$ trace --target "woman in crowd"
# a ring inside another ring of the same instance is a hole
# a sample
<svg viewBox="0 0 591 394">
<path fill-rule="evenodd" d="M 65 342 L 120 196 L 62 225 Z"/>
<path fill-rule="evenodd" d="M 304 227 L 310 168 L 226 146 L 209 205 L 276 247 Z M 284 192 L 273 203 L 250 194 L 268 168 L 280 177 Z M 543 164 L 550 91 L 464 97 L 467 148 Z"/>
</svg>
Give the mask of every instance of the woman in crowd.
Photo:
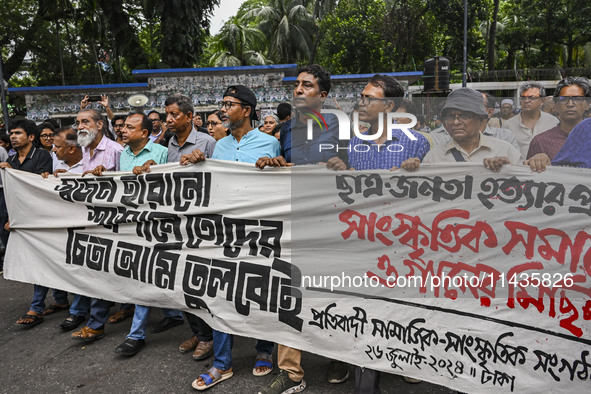
<svg viewBox="0 0 591 394">
<path fill-rule="evenodd" d="M 51 155 L 52 154 L 54 131 L 54 127 L 49 123 L 43 123 L 37 127 L 37 146 L 48 151 Z"/>
<path fill-rule="evenodd" d="M 279 120 L 277 116 L 273 114 L 269 115 L 267 115 L 264 120 L 263 127 L 261 130 L 263 132 L 270 135 L 273 135 L 273 131 L 279 123 Z"/>
<path fill-rule="evenodd" d="M 206 124 L 209 135 L 213 137 L 217 141 L 229 135 L 229 130 L 223 126 L 222 118 L 222 114 L 219 110 L 212 113 L 208 116 Z"/>
</svg>

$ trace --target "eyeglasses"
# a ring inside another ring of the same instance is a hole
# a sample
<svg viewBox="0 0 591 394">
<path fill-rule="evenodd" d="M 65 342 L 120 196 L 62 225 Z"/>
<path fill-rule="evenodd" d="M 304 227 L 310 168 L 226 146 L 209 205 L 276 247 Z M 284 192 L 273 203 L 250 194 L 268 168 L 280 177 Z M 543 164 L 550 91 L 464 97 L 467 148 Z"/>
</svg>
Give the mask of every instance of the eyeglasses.
<svg viewBox="0 0 591 394">
<path fill-rule="evenodd" d="M 151 119 L 152 123 L 158 122 L 162 122 L 161 121 L 158 117 L 158 119 Z"/>
<path fill-rule="evenodd" d="M 443 120 L 447 122 L 453 122 L 457 117 L 460 121 L 464 122 L 469 121 L 473 119 L 475 115 L 469 112 L 463 112 L 461 113 L 448 113 L 443 116 Z"/>
<path fill-rule="evenodd" d="M 208 126 L 212 126 L 214 127 L 220 124 L 222 124 L 222 122 L 209 121 L 205 123 L 207 127 Z"/>
<path fill-rule="evenodd" d="M 520 99 L 520 101 L 529 101 L 536 102 L 534 101 L 538 100 L 542 99 L 542 97 L 534 96 L 521 96 Z"/>
<path fill-rule="evenodd" d="M 574 104 L 580 104 L 586 101 L 588 98 L 584 96 L 562 96 L 555 98 L 555 101 L 560 104 L 567 104 L 570 100 L 571 102 L 571 99 Z"/>
<path fill-rule="evenodd" d="M 52 134 L 44 134 L 40 135 L 40 138 L 45 139 L 50 139 L 54 137 L 54 135 Z"/>
<path fill-rule="evenodd" d="M 234 105 L 239 105 L 244 106 L 245 104 L 239 102 L 225 101 L 222 101 L 218 102 L 218 107 L 220 110 L 223 109 L 229 109 Z"/>
<path fill-rule="evenodd" d="M 383 98 L 378 98 L 363 96 L 359 96 L 358 95 L 357 100 L 358 103 L 366 106 L 371 104 L 371 103 L 379 101 L 384 102 L 388 100 Z"/>
</svg>

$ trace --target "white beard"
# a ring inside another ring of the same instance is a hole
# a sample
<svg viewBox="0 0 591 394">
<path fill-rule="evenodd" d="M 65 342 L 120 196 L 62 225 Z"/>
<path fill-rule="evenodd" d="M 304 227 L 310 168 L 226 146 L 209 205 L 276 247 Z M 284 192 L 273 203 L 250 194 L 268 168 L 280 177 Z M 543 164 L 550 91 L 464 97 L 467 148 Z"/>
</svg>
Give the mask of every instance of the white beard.
<svg viewBox="0 0 591 394">
<path fill-rule="evenodd" d="M 94 141 L 98 134 L 98 130 L 96 129 L 89 129 L 85 130 L 81 135 L 81 130 L 78 131 L 78 133 L 77 140 L 79 145 L 83 147 L 87 147 L 89 145 Z"/>
</svg>

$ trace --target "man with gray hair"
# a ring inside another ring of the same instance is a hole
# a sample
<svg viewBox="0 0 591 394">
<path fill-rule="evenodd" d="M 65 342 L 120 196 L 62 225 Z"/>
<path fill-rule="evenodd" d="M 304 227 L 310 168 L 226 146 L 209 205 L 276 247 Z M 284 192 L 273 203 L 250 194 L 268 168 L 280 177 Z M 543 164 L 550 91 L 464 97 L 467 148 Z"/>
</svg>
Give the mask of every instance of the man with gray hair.
<svg viewBox="0 0 591 394">
<path fill-rule="evenodd" d="M 99 111 L 92 109 L 83 109 L 78 114 L 76 120 L 77 140 L 83 151 L 83 171 L 90 172 L 100 165 L 104 166 L 107 171 L 114 171 L 119 170 L 120 157 L 123 147 L 106 136 L 107 128 L 107 123 Z M 83 322 L 90 303 L 90 319 L 82 330 L 73 333 L 71 338 L 84 341 L 95 340 L 104 337 L 104 325 L 107 319 L 112 303 L 104 300 L 92 299 L 91 304 L 86 296 L 75 295 L 70 311 L 70 316 L 59 326 L 65 331 L 72 330 Z"/>
<path fill-rule="evenodd" d="M 545 96 L 545 89 L 541 84 L 534 82 L 526 82 L 520 88 L 520 93 L 521 113 L 505 122 L 502 126 L 513 131 L 519 145 L 522 156 L 526 157 L 530 143 L 533 137 L 557 125 L 559 122 L 557 118 L 540 110 Z"/>
</svg>

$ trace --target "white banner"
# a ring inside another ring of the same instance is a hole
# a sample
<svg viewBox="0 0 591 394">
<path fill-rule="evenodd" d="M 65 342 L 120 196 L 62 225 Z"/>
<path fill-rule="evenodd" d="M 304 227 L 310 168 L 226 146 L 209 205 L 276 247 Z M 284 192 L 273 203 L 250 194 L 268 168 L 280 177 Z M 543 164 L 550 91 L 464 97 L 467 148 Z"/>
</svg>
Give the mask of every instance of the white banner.
<svg viewBox="0 0 591 394">
<path fill-rule="evenodd" d="M 479 165 L 423 166 L 419 172 L 334 172 L 314 166 L 258 170 L 251 165 L 209 160 L 198 165 L 184 167 L 174 164 L 153 167 L 151 174 L 108 173 L 102 177 L 46 178 L 9 169 L 3 172 L 12 231 L 6 256 L 5 277 L 114 301 L 179 309 L 200 315 L 218 330 L 277 342 L 358 365 L 417 378 L 468 392 L 568 393 L 589 391 L 591 376 L 591 280 L 590 223 L 591 199 L 587 170 L 553 168 L 542 174 L 534 174 L 526 167 L 507 166 L 497 175 Z"/>
</svg>

